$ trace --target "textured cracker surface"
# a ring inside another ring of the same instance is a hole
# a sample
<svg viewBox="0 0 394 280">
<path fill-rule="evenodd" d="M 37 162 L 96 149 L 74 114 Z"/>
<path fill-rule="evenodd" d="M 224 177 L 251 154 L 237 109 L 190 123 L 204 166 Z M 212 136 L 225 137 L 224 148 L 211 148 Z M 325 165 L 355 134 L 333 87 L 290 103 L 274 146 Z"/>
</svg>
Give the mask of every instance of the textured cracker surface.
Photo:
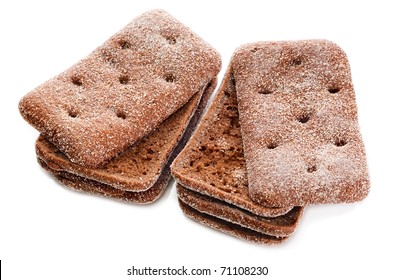
<svg viewBox="0 0 394 280">
<path fill-rule="evenodd" d="M 37 129 L 73 162 L 86 166 L 95 167 L 101 166 L 129 146 L 156 127 L 165 119 L 177 110 L 212 79 L 216 76 L 220 69 L 220 57 L 217 52 L 189 29 L 165 12 L 160 10 L 153 10 L 138 17 L 85 58 L 64 72 L 44 83 L 29 93 L 20 101 L 19 108 L 23 117 Z"/>
<path fill-rule="evenodd" d="M 264 234 L 226 221 L 204 213 L 198 211 L 192 207 L 188 205 L 179 199 L 179 204 L 184 214 L 190 218 L 202 224 L 217 230 L 228 234 L 244 240 L 256 243 L 270 245 L 279 244 L 287 240 L 289 237 L 277 237 Z"/>
<path fill-rule="evenodd" d="M 254 202 L 249 198 L 248 191 L 248 184 L 240 130 L 239 126 L 237 101 L 235 89 L 232 79 L 231 69 L 229 68 L 214 100 L 197 129 L 195 133 L 185 148 L 174 161 L 171 169 L 173 177 L 183 186 L 190 189 L 227 202 L 261 216 L 272 217 L 282 215 L 292 209 L 292 207 L 277 208 L 270 208 L 262 206 Z"/>
<path fill-rule="evenodd" d="M 145 140 L 135 144 L 137 153 L 129 152 L 135 148 L 132 147 L 118 158 L 114 159 L 108 164 L 112 166 L 105 176 L 101 176 L 102 170 L 89 169 L 81 167 L 76 174 L 75 169 L 69 167 L 76 165 L 69 162 L 66 157 L 62 154 L 49 142 L 40 136 L 36 144 L 37 160 L 42 167 L 53 175 L 56 180 L 73 190 L 111 198 L 128 202 L 143 204 L 151 203 L 158 199 L 166 188 L 170 179 L 170 165 L 174 159 L 186 144 L 198 123 L 200 118 L 213 91 L 216 86 L 217 81 L 215 79 L 208 84 L 203 94 L 198 94 L 192 98 L 189 102 L 163 122 L 158 129 L 159 133 L 153 132 L 147 136 Z M 151 143 L 150 147 L 156 149 L 161 147 L 160 143 L 163 139 L 167 144 L 171 142 L 175 147 L 166 147 L 166 157 L 160 157 L 154 160 L 150 160 L 148 165 L 145 166 L 146 170 L 155 169 L 160 166 L 157 176 L 151 172 L 151 180 L 140 181 L 140 171 L 137 165 L 128 166 L 128 162 L 136 160 L 145 160 L 144 151 L 145 143 Z M 120 182 L 125 180 L 131 182 L 139 182 L 139 184 L 129 184 L 127 188 L 119 188 Z M 175 131 L 167 128 L 172 127 L 177 123 Z M 198 100 L 200 100 L 196 110 L 194 110 L 197 104 Z M 177 139 L 175 143 L 173 141 Z"/>
<path fill-rule="evenodd" d="M 73 163 L 52 144 L 42 136 L 37 139 L 36 146 L 36 153 L 52 170 L 63 171 L 70 173 L 127 191 L 144 191 L 152 187 L 162 172 L 166 164 L 170 161 L 169 157 L 171 153 L 176 154 L 180 151 L 174 152 L 175 147 L 180 150 L 182 143 L 178 143 L 184 134 L 183 142 L 187 140 L 189 135 L 184 135 L 186 130 L 193 130 L 217 83 L 215 79 L 207 85 L 205 91 L 197 94 L 190 99 L 185 105 L 159 125 L 159 127 L 139 141 L 131 146 L 120 155 L 114 158 L 101 168 L 89 168 Z"/>
<path fill-rule="evenodd" d="M 369 191 L 369 180 L 364 147 L 359 130 L 354 90 L 351 79 L 350 67 L 345 53 L 334 43 L 323 40 L 311 40 L 307 41 L 263 42 L 241 46 L 234 54 L 232 64 L 239 105 L 240 121 L 246 161 L 250 197 L 260 205 L 281 207 L 306 204 L 354 202 L 363 199 Z"/>
<path fill-rule="evenodd" d="M 183 187 L 179 184 L 177 184 L 177 190 L 178 198 L 183 202 L 198 211 L 215 217 L 231 223 L 237 224 L 243 227 L 265 234 L 280 237 L 290 236 L 295 230 L 302 215 L 303 209 L 302 207 L 295 207 L 287 213 L 281 216 L 270 218 L 256 215 L 250 212 L 234 206 L 223 201 L 195 192 Z"/>
</svg>

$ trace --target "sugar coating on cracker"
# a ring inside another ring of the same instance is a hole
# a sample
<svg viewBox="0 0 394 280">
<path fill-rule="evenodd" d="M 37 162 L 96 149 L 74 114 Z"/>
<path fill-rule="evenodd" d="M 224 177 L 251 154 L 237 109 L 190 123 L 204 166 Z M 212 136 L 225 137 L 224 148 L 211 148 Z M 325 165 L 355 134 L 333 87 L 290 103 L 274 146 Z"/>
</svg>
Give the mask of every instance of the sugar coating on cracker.
<svg viewBox="0 0 394 280">
<path fill-rule="evenodd" d="M 37 156 L 44 160 L 53 170 L 68 172 L 85 178 L 103 183 L 115 188 L 127 191 L 145 191 L 153 186 L 167 164 L 175 154 L 179 153 L 178 149 L 183 148 L 184 143 L 189 138 L 186 134 L 195 128 L 196 124 L 194 120 L 199 118 L 216 84 L 216 78 L 206 88 L 204 92 L 200 92 L 194 96 L 183 106 L 163 122 L 153 131 L 117 156 L 102 167 L 98 168 L 89 168 L 73 163 L 52 144 L 41 135 L 36 142 L 36 150 Z"/>
<path fill-rule="evenodd" d="M 139 16 L 85 58 L 64 72 L 46 82 L 29 93 L 20 101 L 19 108 L 22 116 L 36 128 L 72 161 L 84 166 L 99 167 L 149 132 L 184 104 L 219 72 L 221 62 L 219 54 L 199 37 L 181 23 L 162 10 L 154 10 Z"/>
<path fill-rule="evenodd" d="M 345 52 L 334 43 L 324 40 L 306 40 L 304 41 L 262 42 L 244 45 L 235 52 L 232 61 L 232 66 L 238 99 L 241 129 L 246 161 L 250 197 L 260 205 L 281 207 L 291 205 L 305 205 L 309 204 L 353 202 L 363 199 L 369 191 L 369 179 L 364 146 L 359 129 L 355 96 L 351 78 L 350 68 Z"/>
<path fill-rule="evenodd" d="M 206 87 L 203 93 L 199 93 L 193 97 L 180 109 L 163 122 L 157 129 L 126 150 L 118 157 L 112 160 L 103 167 L 94 169 L 85 167 L 72 163 L 46 139 L 41 136 L 36 140 L 36 147 L 37 159 L 40 165 L 49 172 L 61 183 L 74 190 L 135 203 L 151 203 L 158 199 L 166 188 L 171 177 L 170 170 L 170 164 L 182 149 L 192 134 L 217 83 L 215 78 Z"/>
</svg>

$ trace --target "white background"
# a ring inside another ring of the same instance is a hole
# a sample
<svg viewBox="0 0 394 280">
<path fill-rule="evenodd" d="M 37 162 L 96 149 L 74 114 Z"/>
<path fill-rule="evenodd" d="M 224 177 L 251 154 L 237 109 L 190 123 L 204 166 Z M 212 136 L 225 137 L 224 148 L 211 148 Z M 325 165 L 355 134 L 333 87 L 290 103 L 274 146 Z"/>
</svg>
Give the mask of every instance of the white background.
<svg viewBox="0 0 394 280">
<path fill-rule="evenodd" d="M 149 266 L 159 268 L 178 267 L 218 269 L 222 266 L 267 266 L 270 274 L 266 277 L 250 276 L 245 279 L 393 279 L 392 259 L 394 246 L 392 232 L 394 191 L 393 184 L 393 106 L 394 102 L 393 79 L 393 11 L 388 2 L 336 1 L 254 1 L 106 1 L 86 3 L 82 1 L 37 1 L 2 1 L 0 5 L 0 82 L 1 106 L 0 251 L 3 279 L 133 279 L 125 274 L 128 268 Z M 322 38 L 337 42 L 349 56 L 359 111 L 359 120 L 366 147 L 372 185 L 370 194 L 364 201 L 350 205 L 328 205 L 308 207 L 295 235 L 283 245 L 270 247 L 245 242 L 207 228 L 184 217 L 177 204 L 175 189 L 172 185 L 160 200 L 149 206 L 132 205 L 73 192 L 59 185 L 37 165 L 33 144 L 39 134 L 20 117 L 17 107 L 20 98 L 38 85 L 72 65 L 141 13 L 154 8 L 161 8 L 166 10 L 201 36 L 221 53 L 223 64 L 221 77 L 235 48 L 245 43 L 267 40 L 288 40 Z M 225 279 L 225 276 L 191 277 L 176 279 Z"/>
</svg>

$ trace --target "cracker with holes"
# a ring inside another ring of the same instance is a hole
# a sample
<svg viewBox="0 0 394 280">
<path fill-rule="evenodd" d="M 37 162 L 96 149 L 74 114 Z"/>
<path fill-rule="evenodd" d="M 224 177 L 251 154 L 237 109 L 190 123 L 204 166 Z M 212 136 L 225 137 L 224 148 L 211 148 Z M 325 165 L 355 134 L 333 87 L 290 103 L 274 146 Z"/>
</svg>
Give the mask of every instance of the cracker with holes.
<svg viewBox="0 0 394 280">
<path fill-rule="evenodd" d="M 205 90 L 193 96 L 191 100 L 168 118 L 155 130 L 127 149 L 119 156 L 113 159 L 102 168 L 89 168 L 73 163 L 52 144 L 41 135 L 36 142 L 36 152 L 38 161 L 42 167 L 51 173 L 59 181 L 66 186 L 75 190 L 135 203 L 150 203 L 158 199 L 165 189 L 170 179 L 170 172 L 169 165 L 186 143 L 195 127 L 216 85 L 216 80 L 213 80 Z"/>
<path fill-rule="evenodd" d="M 262 206 L 252 201 L 248 195 L 248 187 L 241 135 L 238 119 L 238 112 L 235 88 L 232 81 L 230 68 L 225 77 L 215 99 L 195 132 L 185 148 L 174 161 L 171 168 L 172 174 L 178 183 L 177 190 L 180 207 L 187 216 L 201 223 L 234 236 L 253 242 L 268 244 L 276 244 L 285 241 L 294 231 L 302 214 L 303 207 L 295 207 L 271 208 Z"/>
<path fill-rule="evenodd" d="M 302 41 L 264 42 L 244 45 L 238 49 L 234 55 L 232 64 L 238 97 L 241 130 L 244 145 L 250 197 L 259 204 L 274 207 L 285 207 L 291 205 L 298 205 L 353 202 L 363 199 L 369 191 L 369 179 L 363 142 L 359 130 L 355 94 L 351 79 L 350 67 L 345 53 L 334 43 L 324 40 L 307 40 Z"/>
<path fill-rule="evenodd" d="M 19 108 L 23 117 L 73 162 L 88 167 L 100 167 L 126 148 L 151 131 L 188 101 L 195 94 L 207 85 L 219 72 L 221 63 L 219 54 L 199 37 L 181 23 L 162 10 L 154 10 L 139 16 L 86 57 L 72 67 L 41 85 L 28 94 L 20 101 Z"/>
</svg>

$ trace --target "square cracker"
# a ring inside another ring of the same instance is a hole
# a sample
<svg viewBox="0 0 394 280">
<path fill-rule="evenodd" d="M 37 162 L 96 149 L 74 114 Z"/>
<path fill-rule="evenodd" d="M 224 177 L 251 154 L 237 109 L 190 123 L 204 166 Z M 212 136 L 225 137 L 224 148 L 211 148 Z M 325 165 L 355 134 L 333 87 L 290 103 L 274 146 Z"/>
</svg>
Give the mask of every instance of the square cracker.
<svg viewBox="0 0 394 280">
<path fill-rule="evenodd" d="M 282 207 L 293 205 L 352 202 L 363 199 L 369 191 L 369 180 L 364 147 L 359 130 L 354 90 L 351 79 L 350 67 L 345 53 L 334 43 L 324 40 L 307 40 L 305 41 L 261 42 L 242 46 L 234 54 L 232 64 L 239 106 L 240 122 L 246 161 L 250 197 L 259 204 L 274 207 Z"/>
<path fill-rule="evenodd" d="M 64 72 L 49 80 L 29 93 L 20 101 L 19 108 L 23 117 L 37 129 L 73 162 L 90 167 L 101 166 L 129 146 L 152 130 L 183 105 L 197 92 L 216 76 L 220 69 L 220 57 L 218 53 L 188 28 L 165 12 L 160 10 L 153 10 L 138 17 L 86 57 Z"/>
</svg>

